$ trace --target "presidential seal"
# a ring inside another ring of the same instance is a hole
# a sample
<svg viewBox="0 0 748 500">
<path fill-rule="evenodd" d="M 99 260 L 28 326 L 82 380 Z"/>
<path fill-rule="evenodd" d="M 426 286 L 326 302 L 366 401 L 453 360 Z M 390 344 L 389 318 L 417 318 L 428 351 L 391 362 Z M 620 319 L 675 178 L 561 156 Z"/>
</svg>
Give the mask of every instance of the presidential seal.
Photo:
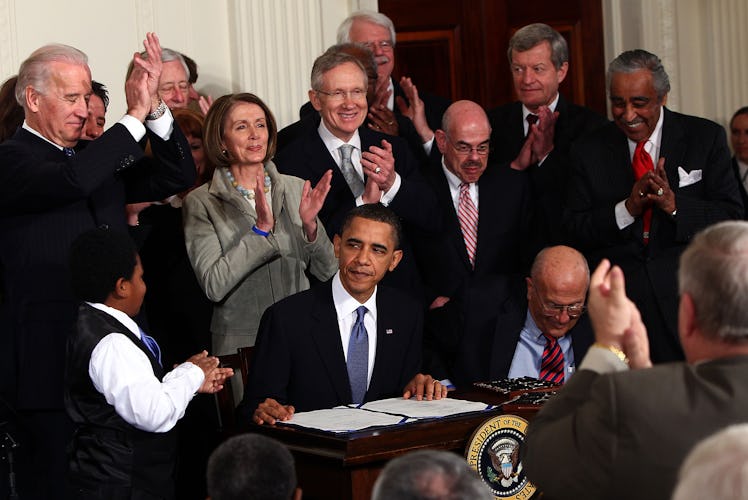
<svg viewBox="0 0 748 500">
<path fill-rule="evenodd" d="M 528 481 L 524 473 L 522 465 L 519 459 L 521 447 L 524 441 L 528 421 L 513 415 L 501 415 L 492 418 L 483 423 L 472 435 L 466 450 L 466 458 L 469 465 L 477 471 L 483 481 L 488 485 L 496 499 L 510 499 L 521 500 L 530 499 L 536 490 L 535 486 Z"/>
</svg>

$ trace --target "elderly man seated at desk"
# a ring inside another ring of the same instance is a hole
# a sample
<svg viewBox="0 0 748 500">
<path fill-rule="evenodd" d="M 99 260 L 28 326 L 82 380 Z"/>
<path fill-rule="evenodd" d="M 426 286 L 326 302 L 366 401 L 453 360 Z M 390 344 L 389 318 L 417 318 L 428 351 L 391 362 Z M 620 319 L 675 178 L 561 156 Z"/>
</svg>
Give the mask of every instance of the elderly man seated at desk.
<svg viewBox="0 0 748 500">
<path fill-rule="evenodd" d="M 312 289 L 290 296 L 268 308 L 262 318 L 243 403 L 245 413 L 257 424 L 273 424 L 290 419 L 296 410 L 306 411 L 353 403 L 357 404 L 402 394 L 404 398 L 439 399 L 446 397 L 447 388 L 428 375 L 418 373 L 421 364 L 422 320 L 421 308 L 412 298 L 397 290 L 376 286 L 386 273 L 396 268 L 403 254 L 399 247 L 401 229 L 398 216 L 378 203 L 358 206 L 350 211 L 343 222 L 340 233 L 334 237 L 335 254 L 339 262 L 339 270 L 331 280 Z"/>
<path fill-rule="evenodd" d="M 586 298 L 590 276 L 587 262 L 581 253 L 569 246 L 553 246 L 541 250 L 534 260 L 529 277 L 525 278 L 526 286 L 520 289 L 513 281 L 503 278 L 491 279 L 470 291 L 465 306 L 465 323 L 463 337 L 459 346 L 450 379 L 459 388 L 469 386 L 472 382 L 529 376 L 554 383 L 564 383 L 574 373 L 577 361 L 581 360 L 594 339 L 588 319 L 584 315 Z"/>
</svg>

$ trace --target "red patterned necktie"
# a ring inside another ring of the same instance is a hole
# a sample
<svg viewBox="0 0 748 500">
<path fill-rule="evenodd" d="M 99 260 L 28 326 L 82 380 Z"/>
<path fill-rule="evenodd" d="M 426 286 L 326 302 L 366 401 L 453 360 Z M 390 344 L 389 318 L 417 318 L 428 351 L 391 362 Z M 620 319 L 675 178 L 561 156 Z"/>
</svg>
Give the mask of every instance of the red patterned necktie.
<svg viewBox="0 0 748 500">
<path fill-rule="evenodd" d="M 543 334 L 546 339 L 546 345 L 542 355 L 539 379 L 559 384 L 564 383 L 564 356 L 557 339 L 551 336 Z"/>
<path fill-rule="evenodd" d="M 644 148 L 644 146 L 647 141 L 645 140 L 638 143 L 635 150 L 632 164 L 635 176 L 637 181 L 649 171 L 653 171 L 654 167 L 653 162 L 651 157 Z M 643 223 L 643 239 L 645 244 L 648 243 L 651 224 L 652 213 L 652 209 L 648 208 L 642 213 Z"/>
<path fill-rule="evenodd" d="M 458 217 L 470 264 L 474 269 L 477 241 L 478 211 L 470 195 L 468 183 L 462 183 L 460 186 L 458 208 Z"/>
</svg>

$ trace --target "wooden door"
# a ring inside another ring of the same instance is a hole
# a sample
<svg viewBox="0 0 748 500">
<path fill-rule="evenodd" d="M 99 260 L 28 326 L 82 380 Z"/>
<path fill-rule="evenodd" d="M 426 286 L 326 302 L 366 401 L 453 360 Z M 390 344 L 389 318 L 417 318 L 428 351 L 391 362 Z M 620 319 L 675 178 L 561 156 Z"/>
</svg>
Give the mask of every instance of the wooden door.
<svg viewBox="0 0 748 500">
<path fill-rule="evenodd" d="M 472 99 L 488 109 L 515 100 L 506 53 L 509 39 L 516 30 L 527 24 L 538 22 L 549 24 L 565 37 L 569 45 L 570 71 L 561 86 L 561 92 L 572 101 L 606 114 L 605 77 L 601 0 L 379 0 L 379 10 L 393 20 L 398 34 L 394 75 L 411 77 L 420 90 L 427 91 L 453 99 Z"/>
</svg>

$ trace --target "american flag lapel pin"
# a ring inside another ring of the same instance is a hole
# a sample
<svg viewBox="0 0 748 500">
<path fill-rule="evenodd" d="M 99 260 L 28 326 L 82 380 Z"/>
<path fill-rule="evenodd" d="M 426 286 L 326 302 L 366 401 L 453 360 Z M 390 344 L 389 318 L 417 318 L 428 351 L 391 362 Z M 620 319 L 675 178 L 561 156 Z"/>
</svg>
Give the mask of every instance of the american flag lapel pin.
<svg viewBox="0 0 748 500">
<path fill-rule="evenodd" d="M 388 328 L 386 329 L 385 330 L 386 335 L 392 335 L 394 333 L 393 330 L 394 329 Z"/>
</svg>

